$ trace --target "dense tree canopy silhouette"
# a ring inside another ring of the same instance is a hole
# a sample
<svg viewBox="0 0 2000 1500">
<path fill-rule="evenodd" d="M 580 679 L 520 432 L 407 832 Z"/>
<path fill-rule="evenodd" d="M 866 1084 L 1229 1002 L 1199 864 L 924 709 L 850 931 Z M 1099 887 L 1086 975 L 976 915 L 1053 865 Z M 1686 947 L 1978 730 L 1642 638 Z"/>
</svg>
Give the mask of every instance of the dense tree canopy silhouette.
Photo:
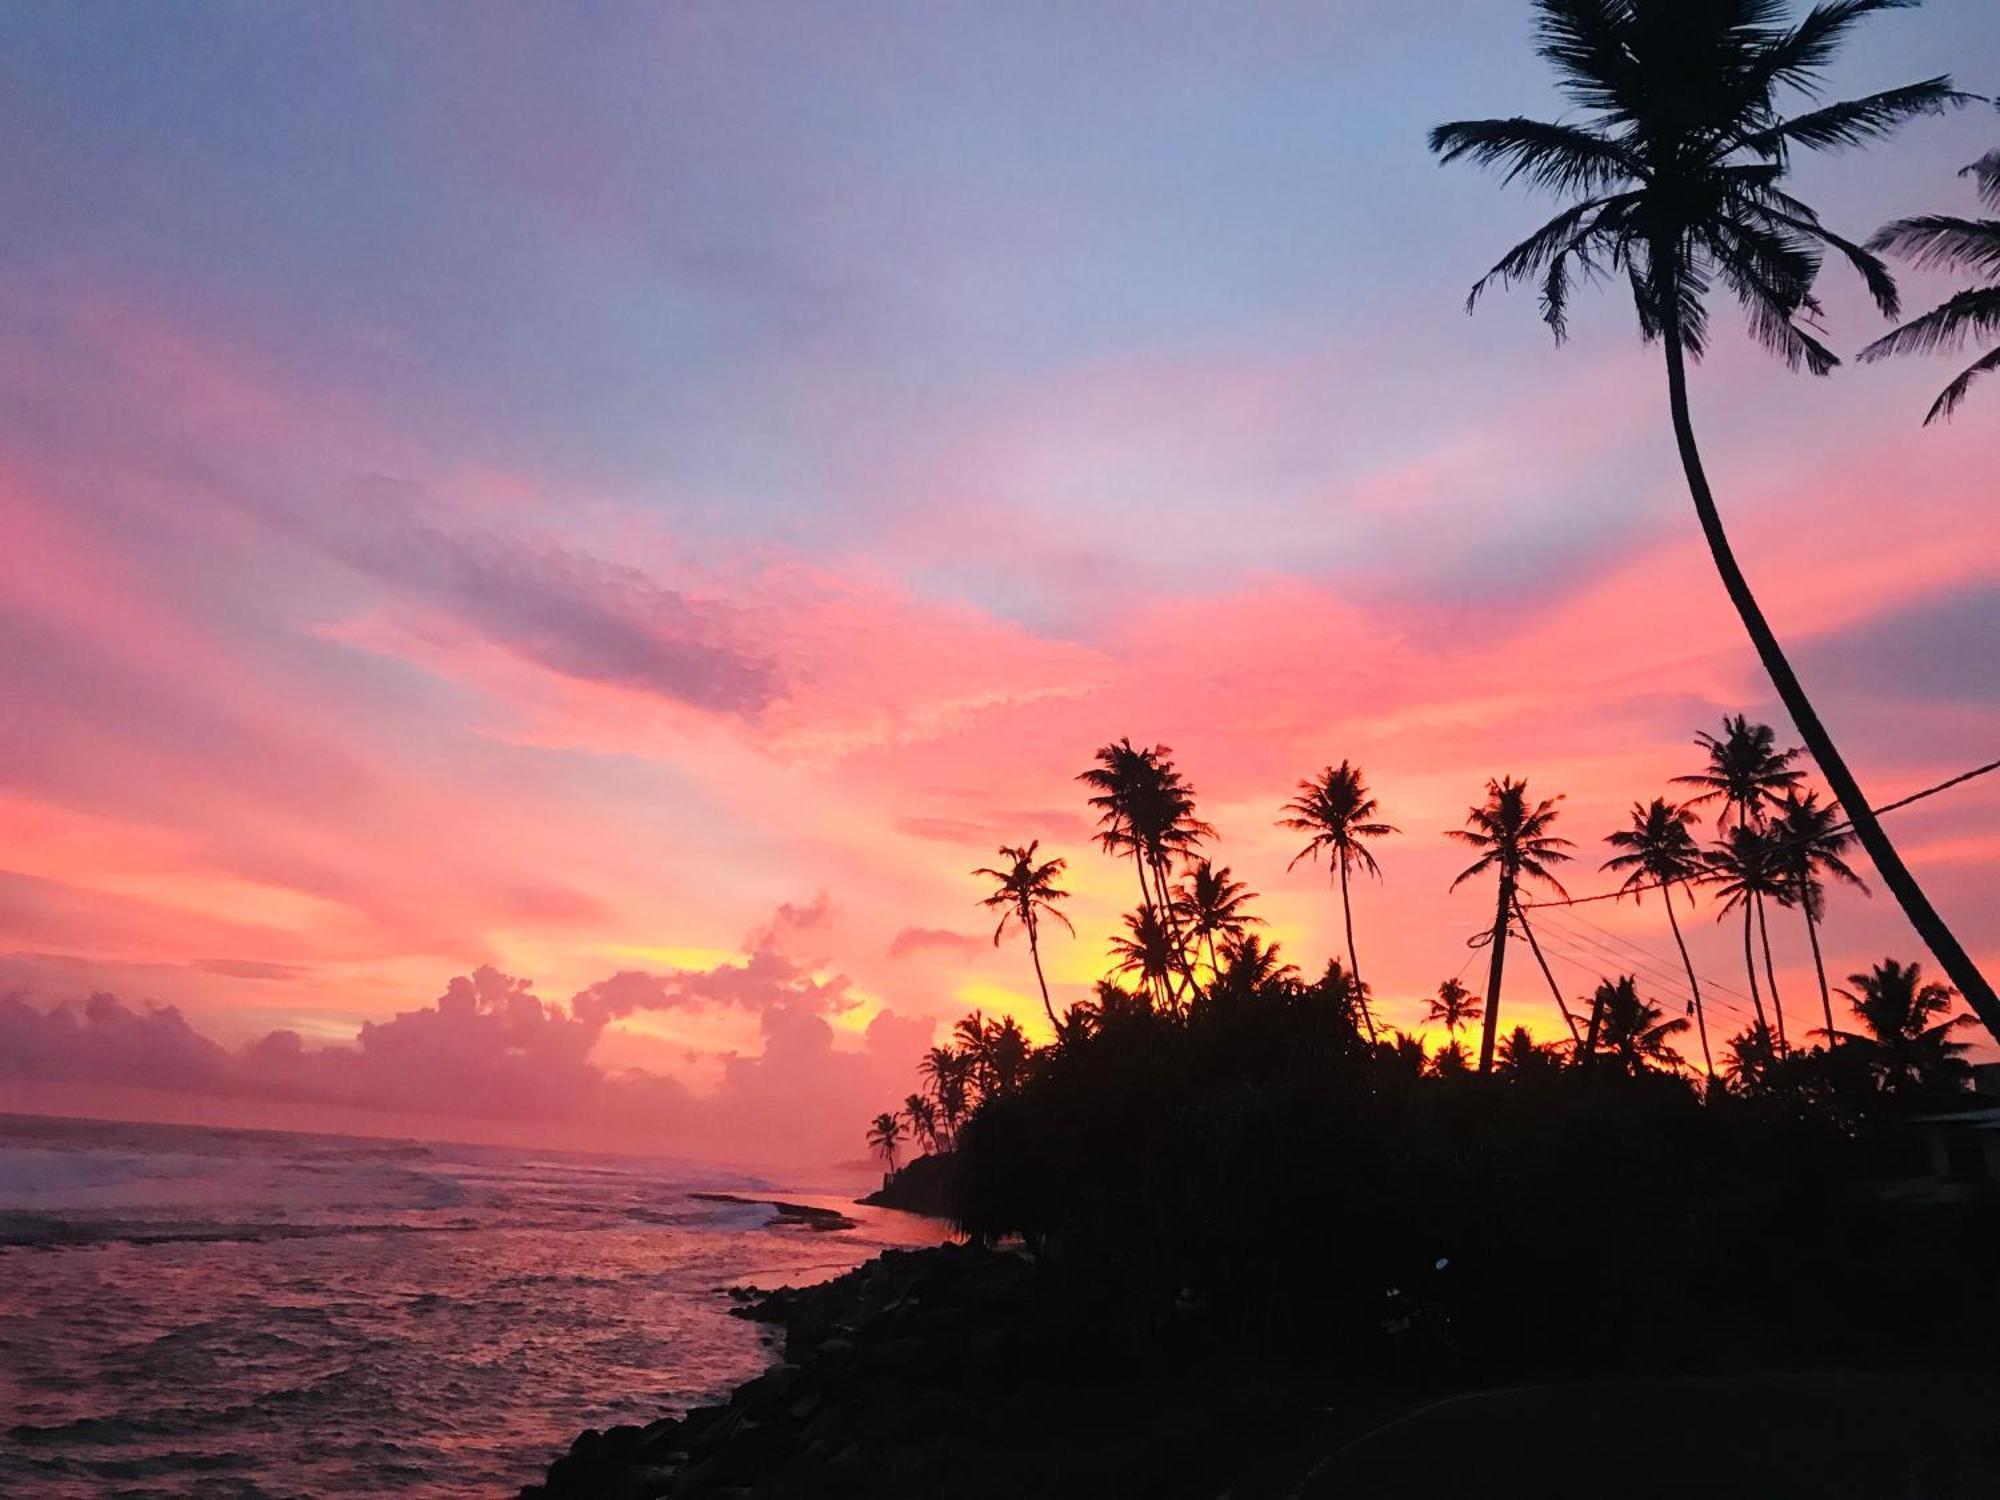
<svg viewBox="0 0 2000 1500">
<path fill-rule="evenodd" d="M 1839 362 L 1814 333 L 1821 309 L 1813 290 L 1825 251 L 1833 250 L 1859 273 L 1884 316 L 1900 311 L 1894 281 L 1877 253 L 1840 236 L 1783 185 L 1796 152 L 1853 147 L 1887 134 L 1914 116 L 1937 113 L 1968 100 L 1943 75 L 1834 104 L 1814 98 L 1825 71 L 1860 21 L 1909 0 L 1827 0 L 1792 25 L 1778 0 L 1536 0 L 1538 48 L 1582 118 L 1551 123 L 1519 117 L 1459 121 L 1434 128 L 1429 144 L 1444 162 L 1468 160 L 1569 200 L 1556 216 L 1511 250 L 1473 287 L 1472 303 L 1493 283 L 1536 282 L 1545 319 L 1561 341 L 1574 282 L 1616 275 L 1630 288 L 1642 337 L 1664 350 L 1671 418 L 1690 494 L 1721 579 L 1781 699 L 1887 886 L 1988 1030 L 2000 1039 L 2000 1000 L 1902 861 L 1801 685 L 1735 557 L 1707 479 L 1691 423 L 1686 365 L 1708 346 L 1708 294 L 1719 286 L 1743 306 L 1752 336 L 1794 368 L 1825 375 Z M 1795 97 L 1809 106 L 1789 117 L 1781 106 Z"/>
</svg>

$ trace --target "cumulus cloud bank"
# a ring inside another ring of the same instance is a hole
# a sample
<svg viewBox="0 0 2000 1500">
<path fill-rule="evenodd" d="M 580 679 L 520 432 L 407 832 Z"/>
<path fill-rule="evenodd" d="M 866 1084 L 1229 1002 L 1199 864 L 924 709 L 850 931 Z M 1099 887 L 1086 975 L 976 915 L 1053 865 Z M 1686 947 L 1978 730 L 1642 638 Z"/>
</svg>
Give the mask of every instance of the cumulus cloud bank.
<svg viewBox="0 0 2000 1500">
<path fill-rule="evenodd" d="M 539 1122 L 610 1131 L 635 1148 L 778 1163 L 823 1164 L 858 1154 L 842 1147 L 865 1117 L 906 1083 L 911 1060 L 930 1040 L 933 1024 L 880 1011 L 869 1025 L 860 1051 L 839 1049 L 829 1017 L 852 1007 L 845 978 L 818 979 L 772 945 L 764 945 L 743 960 L 705 970 L 623 971 L 587 987 L 564 1003 L 537 997 L 530 982 L 486 966 L 452 980 L 434 1002 L 361 1027 L 353 1045 L 309 1046 L 295 1030 L 278 1029 L 234 1050 L 200 1033 L 175 1005 L 132 1004 L 105 992 L 78 1003 L 41 1005 L 18 993 L 0 997 L 0 1079 L 163 1089 L 224 1099 L 273 1099 L 484 1120 Z M 613 1073 L 590 1057 L 605 1027 L 640 1010 L 733 1007 L 759 1016 L 762 1052 L 724 1057 L 720 1087 L 699 1095 L 673 1077 L 640 1070 Z"/>
</svg>

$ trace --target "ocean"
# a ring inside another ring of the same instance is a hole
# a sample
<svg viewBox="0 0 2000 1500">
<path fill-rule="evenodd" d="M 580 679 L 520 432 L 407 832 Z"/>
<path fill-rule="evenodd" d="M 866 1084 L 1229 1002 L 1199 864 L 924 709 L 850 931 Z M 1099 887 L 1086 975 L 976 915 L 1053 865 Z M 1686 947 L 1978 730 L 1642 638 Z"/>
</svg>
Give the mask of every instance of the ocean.
<svg viewBox="0 0 2000 1500">
<path fill-rule="evenodd" d="M 160 1497 L 506 1496 L 535 1479 L 583 1427 L 645 1421 L 715 1399 L 774 1357 L 762 1327 L 728 1315 L 727 1286 L 802 1284 L 833 1276 L 889 1246 L 937 1242 L 935 1224 L 683 1163 L 549 1152 L 203 1128 L 0 1116 L 0 1495 L 46 1500 Z M 863 1222 L 832 1233 L 776 1222 L 768 1207 L 694 1199 L 696 1191 L 730 1191 L 840 1207 Z"/>
</svg>

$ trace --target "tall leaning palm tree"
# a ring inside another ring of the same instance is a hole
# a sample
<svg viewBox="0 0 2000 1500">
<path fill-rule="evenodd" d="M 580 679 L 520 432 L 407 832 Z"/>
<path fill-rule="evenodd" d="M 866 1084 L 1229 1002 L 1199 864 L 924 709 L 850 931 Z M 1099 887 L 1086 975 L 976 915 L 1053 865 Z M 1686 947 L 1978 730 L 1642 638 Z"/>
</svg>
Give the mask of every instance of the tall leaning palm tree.
<svg viewBox="0 0 2000 1500">
<path fill-rule="evenodd" d="M 995 888 L 980 904 L 1002 912 L 992 940 L 997 947 L 1009 922 L 1017 922 L 1026 934 L 1041 995 L 1052 1027 L 1059 1037 L 1062 1029 L 1054 1011 L 1039 955 L 1039 924 L 1044 916 L 1057 922 L 1074 937 L 1074 928 L 1058 907 L 1068 894 L 1058 883 L 1066 862 L 1058 857 L 1037 864 L 1038 839 L 1023 847 L 1001 846 L 998 852 L 1006 868 L 977 868 L 971 873 L 995 881 Z"/>
<path fill-rule="evenodd" d="M 1491 1073 L 1495 1049 L 1505 948 L 1510 918 L 1514 914 L 1518 887 L 1526 878 L 1540 880 L 1566 898 L 1567 894 L 1549 867 L 1573 857 L 1563 851 L 1572 842 L 1551 833 L 1561 797 L 1530 803 L 1526 783 L 1510 777 L 1488 783 L 1486 803 L 1469 810 L 1466 829 L 1448 830 L 1446 836 L 1482 850 L 1479 858 L 1453 880 L 1451 889 L 1486 871 L 1498 872 L 1499 890 L 1495 920 L 1491 932 L 1491 951 L 1479 1066 L 1481 1074 Z"/>
<path fill-rule="evenodd" d="M 1398 829 L 1377 820 L 1379 805 L 1368 789 L 1361 768 L 1344 760 L 1338 767 L 1327 766 L 1318 777 L 1300 781 L 1297 796 L 1286 805 L 1277 826 L 1310 834 L 1309 840 L 1286 868 L 1326 852 L 1330 875 L 1337 876 L 1341 897 L 1347 952 L 1354 993 L 1372 1043 L 1378 1039 L 1367 1001 L 1357 957 L 1351 909 L 1349 867 L 1356 866 L 1379 879 L 1380 870 L 1366 842 L 1395 833 Z"/>
<path fill-rule="evenodd" d="M 1867 362 L 1901 354 L 1921 354 L 1960 349 L 1969 337 L 1989 338 L 2000 334 L 2000 218 L 1971 219 L 1944 215 L 1924 215 L 1893 221 L 1869 240 L 1869 249 L 1904 255 L 1920 268 L 1953 270 L 1982 276 L 1988 284 L 1962 291 L 1865 348 L 1859 357 Z M 1924 425 L 1951 416 L 1976 378 L 2000 368 L 2000 342 L 1949 382 L 1927 413 Z M 2000 211 L 2000 150 L 1994 150 L 1959 173 L 1974 180 L 1981 202 Z"/>
<path fill-rule="evenodd" d="M 1711 1082 L 1716 1078 L 1699 983 L 1674 912 L 1673 887 L 1680 885 L 1693 909 L 1692 882 L 1705 872 L 1705 860 L 1690 831 L 1700 820 L 1692 809 L 1656 798 L 1648 805 L 1633 804 L 1629 827 L 1609 834 L 1605 841 L 1620 852 L 1600 867 L 1607 871 L 1623 871 L 1627 875 L 1618 891 L 1640 902 L 1647 887 L 1659 888 L 1690 987 L 1690 1006 L 1696 1017 L 1706 1075 Z"/>
<path fill-rule="evenodd" d="M 1821 309 L 1812 291 L 1825 249 L 1833 249 L 1858 271 L 1886 317 L 1900 311 L 1895 286 L 1878 255 L 1837 235 L 1782 185 L 1795 151 L 1837 149 L 1879 138 L 1911 118 L 1967 102 L 1942 76 L 1788 116 L 1779 107 L 1788 95 L 1808 98 L 1854 27 L 1875 12 L 1903 7 L 1909 0 L 1826 0 L 1790 26 L 1778 0 L 1537 0 L 1539 50 L 1584 118 L 1552 123 L 1518 117 L 1455 122 L 1434 129 L 1430 146 L 1445 162 L 1467 159 L 1568 199 L 1555 217 L 1507 253 L 1472 290 L 1473 301 L 1492 283 L 1536 282 L 1545 319 L 1561 340 L 1574 279 L 1617 275 L 1631 287 L 1642 337 L 1663 347 L 1670 412 L 1686 481 L 1715 564 L 1769 676 L 1873 862 L 1919 934 L 1991 1033 L 2000 1038 L 2000 1000 L 1901 860 L 1795 674 L 1735 558 L 1701 462 L 1690 415 L 1686 367 L 1708 344 L 1707 294 L 1718 284 L 1745 307 L 1753 335 L 1792 367 L 1827 374 L 1838 360 L 1811 332 Z"/>
<path fill-rule="evenodd" d="M 1826 877 L 1843 882 L 1866 893 L 1867 886 L 1843 858 L 1855 840 L 1835 804 L 1821 804 L 1816 791 L 1808 791 L 1803 797 L 1790 793 L 1774 818 L 1771 830 L 1778 863 L 1791 884 L 1793 899 L 1803 913 L 1821 996 L 1829 1047 L 1835 1045 L 1836 1032 L 1822 953 L 1816 934 L 1824 909 Z"/>
</svg>

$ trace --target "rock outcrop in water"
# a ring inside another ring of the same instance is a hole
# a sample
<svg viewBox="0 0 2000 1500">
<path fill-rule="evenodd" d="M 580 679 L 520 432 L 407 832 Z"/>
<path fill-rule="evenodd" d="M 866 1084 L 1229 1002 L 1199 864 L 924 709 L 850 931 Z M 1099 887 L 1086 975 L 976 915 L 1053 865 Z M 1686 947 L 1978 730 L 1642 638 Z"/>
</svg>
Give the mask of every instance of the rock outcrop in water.
<svg viewBox="0 0 2000 1500">
<path fill-rule="evenodd" d="M 522 1500 L 672 1500 L 740 1494 L 782 1473 L 808 1494 L 815 1473 L 833 1477 L 863 1461 L 864 1454 L 955 1419 L 980 1399 L 1011 1387 L 1028 1364 L 1064 1358 L 1062 1322 L 1036 1316 L 1029 1263 L 1017 1255 L 948 1244 L 931 1250 L 888 1252 L 851 1272 L 821 1285 L 750 1295 L 735 1314 L 784 1328 L 783 1362 L 735 1390 L 727 1404 L 695 1409 L 681 1419 L 587 1431 L 551 1467 L 544 1483 L 522 1490 Z"/>
</svg>

